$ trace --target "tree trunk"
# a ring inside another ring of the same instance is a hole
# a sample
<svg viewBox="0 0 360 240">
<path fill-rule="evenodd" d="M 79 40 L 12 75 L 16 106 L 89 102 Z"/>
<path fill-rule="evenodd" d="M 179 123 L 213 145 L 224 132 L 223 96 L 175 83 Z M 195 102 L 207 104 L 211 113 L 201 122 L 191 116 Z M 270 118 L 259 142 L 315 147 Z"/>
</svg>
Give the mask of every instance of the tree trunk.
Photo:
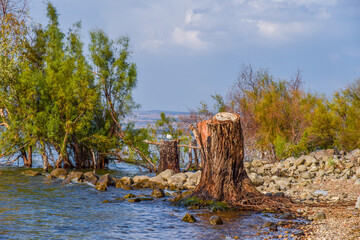
<svg viewBox="0 0 360 240">
<path fill-rule="evenodd" d="M 49 167 L 48 157 L 44 151 L 42 154 L 41 152 L 41 154 L 43 161 L 43 169 L 46 173 L 48 171 Z"/>
<path fill-rule="evenodd" d="M 243 137 L 239 115 L 228 113 L 218 113 L 212 119 L 203 121 L 197 124 L 197 129 L 192 129 L 200 147 L 202 162 L 202 172 L 200 182 L 194 191 L 192 195 L 206 201 L 210 200 L 223 201 L 232 205 L 245 205 L 250 202 L 246 201 L 250 198 L 255 198 L 263 196 L 254 186 L 245 171 L 243 162 L 244 154 Z"/>
<path fill-rule="evenodd" d="M 21 152 L 24 164 L 24 167 L 31 168 L 32 166 L 32 148 L 30 145 L 28 148 L 27 154 L 25 150 L 22 150 Z"/>
<path fill-rule="evenodd" d="M 109 162 L 109 159 L 105 156 L 107 155 L 101 154 L 100 153 L 97 161 L 96 169 L 104 169 L 108 166 Z"/>
<path fill-rule="evenodd" d="M 198 153 L 198 149 L 194 149 L 194 163 L 197 169 L 201 166 L 199 166 Z M 197 142 L 195 139 L 192 144 L 193 146 L 197 146 Z"/>
<path fill-rule="evenodd" d="M 189 159 L 188 164 L 186 166 L 184 170 L 184 172 L 185 172 L 189 171 L 190 167 L 191 167 L 193 158 L 192 157 L 192 150 L 194 149 L 190 148 L 189 149 L 189 155 L 188 153 Z M 192 146 L 192 142 L 190 142 L 190 146 Z"/>
<path fill-rule="evenodd" d="M 163 141 L 160 146 L 160 159 L 159 163 L 158 172 L 161 172 L 167 169 L 170 169 L 178 173 L 180 172 L 179 157 L 179 155 L 178 140 L 174 140 L 170 141 Z"/>
</svg>

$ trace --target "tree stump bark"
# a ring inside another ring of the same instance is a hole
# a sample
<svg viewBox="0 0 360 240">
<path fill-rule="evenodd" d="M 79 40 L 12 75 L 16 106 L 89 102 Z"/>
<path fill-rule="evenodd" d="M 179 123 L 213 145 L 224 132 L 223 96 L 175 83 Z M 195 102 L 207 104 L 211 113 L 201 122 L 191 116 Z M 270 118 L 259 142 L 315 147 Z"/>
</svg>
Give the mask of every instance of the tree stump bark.
<svg viewBox="0 0 360 240">
<path fill-rule="evenodd" d="M 158 172 L 161 172 L 167 169 L 170 169 L 178 173 L 180 172 L 179 155 L 178 140 L 174 140 L 170 141 L 165 141 L 161 142 L 160 149 L 160 159 L 158 168 Z"/>
<path fill-rule="evenodd" d="M 257 198 L 263 196 L 254 186 L 245 171 L 243 162 L 244 154 L 243 136 L 241 127 L 240 118 L 238 115 L 230 113 L 218 113 L 212 119 L 203 121 L 198 123 L 197 128 L 191 127 L 201 149 L 200 150 L 202 161 L 202 172 L 200 182 L 194 191 L 192 195 L 206 201 L 211 200 L 222 201 L 234 205 L 245 205 L 251 202 L 246 201 L 250 198 Z"/>
</svg>

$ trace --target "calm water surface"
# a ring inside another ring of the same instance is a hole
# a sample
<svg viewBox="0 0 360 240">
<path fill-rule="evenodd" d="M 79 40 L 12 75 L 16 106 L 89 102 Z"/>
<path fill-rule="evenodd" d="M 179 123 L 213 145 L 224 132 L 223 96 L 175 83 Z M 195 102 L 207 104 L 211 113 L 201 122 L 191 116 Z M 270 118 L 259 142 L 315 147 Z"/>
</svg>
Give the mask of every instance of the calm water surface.
<svg viewBox="0 0 360 240">
<path fill-rule="evenodd" d="M 218 214 L 224 219 L 224 225 L 213 226 L 208 223 L 208 218 L 213 215 L 207 210 L 188 210 L 184 208 L 170 205 L 169 202 L 158 199 L 146 202 L 132 203 L 125 201 L 116 200 L 131 192 L 136 195 L 141 194 L 151 194 L 151 189 L 128 191 L 111 187 L 105 192 L 100 192 L 85 184 L 64 184 L 60 181 L 50 180 L 43 176 L 29 177 L 21 174 L 25 169 L 13 167 L 11 168 L 0 168 L 0 239 L 233 239 L 234 236 L 238 236 L 242 239 L 264 239 L 260 236 L 252 237 L 256 232 L 263 229 L 262 225 L 267 221 L 280 221 L 272 216 L 258 213 L 230 212 Z M 137 170 L 129 169 L 125 172 L 118 168 L 109 172 L 114 176 L 135 175 Z M 181 220 L 186 212 L 191 212 L 199 221 L 195 223 L 186 223 Z M 101 203 L 108 199 L 111 203 Z M 279 235 L 281 231 L 273 234 Z"/>
</svg>

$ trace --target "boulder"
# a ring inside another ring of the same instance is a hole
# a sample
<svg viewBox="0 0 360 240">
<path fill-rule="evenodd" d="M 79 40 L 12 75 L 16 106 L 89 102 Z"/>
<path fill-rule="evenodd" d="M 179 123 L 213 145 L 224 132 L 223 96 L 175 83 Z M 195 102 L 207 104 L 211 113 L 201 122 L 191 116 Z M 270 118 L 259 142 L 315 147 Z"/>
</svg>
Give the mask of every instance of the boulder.
<svg viewBox="0 0 360 240">
<path fill-rule="evenodd" d="M 53 170 L 50 174 L 52 176 L 57 178 L 61 178 L 65 179 L 68 173 L 66 169 L 61 168 L 57 168 Z"/>
<path fill-rule="evenodd" d="M 346 169 L 350 169 L 354 167 L 354 163 L 352 162 L 347 162 L 346 164 L 345 162 L 345 167 Z"/>
<path fill-rule="evenodd" d="M 299 165 L 297 169 L 297 170 L 299 173 L 303 173 L 303 172 L 307 171 L 307 167 L 303 165 Z"/>
<path fill-rule="evenodd" d="M 305 163 L 303 164 L 307 167 L 311 167 L 309 166 L 316 164 L 318 162 L 315 158 L 310 156 L 306 156 L 305 159 Z"/>
<path fill-rule="evenodd" d="M 161 198 L 165 196 L 165 194 L 163 190 L 159 188 L 156 188 L 151 194 L 151 196 L 157 198 Z"/>
<path fill-rule="evenodd" d="M 197 185 L 198 185 L 200 181 L 201 176 L 201 172 L 199 169 L 198 171 L 187 177 L 189 178 L 186 180 L 190 181 L 194 181 L 196 186 Z"/>
<path fill-rule="evenodd" d="M 172 176 L 168 179 L 168 184 L 171 186 L 173 186 L 177 188 L 182 187 L 185 182 L 187 179 L 187 175 L 183 173 L 179 173 L 177 174 L 176 174 Z"/>
<path fill-rule="evenodd" d="M 71 182 L 72 181 L 68 178 L 67 178 L 61 182 L 64 184 L 70 184 Z"/>
<path fill-rule="evenodd" d="M 353 150 L 349 153 L 354 157 L 355 157 L 359 158 L 360 156 L 360 149 L 356 149 L 354 150 Z"/>
<path fill-rule="evenodd" d="M 146 175 L 141 175 L 143 176 L 135 176 L 133 179 L 134 183 L 146 182 L 147 181 L 151 178 L 150 177 Z"/>
<path fill-rule="evenodd" d="M 91 172 L 86 172 L 85 174 L 84 172 L 84 177 L 83 181 L 88 183 L 92 185 L 96 185 L 97 181 L 98 181 L 98 177 L 95 173 Z"/>
<path fill-rule="evenodd" d="M 301 174 L 301 178 L 304 179 L 310 179 L 315 177 L 316 173 L 312 172 L 305 172 Z"/>
<path fill-rule="evenodd" d="M 283 178 L 281 179 L 277 181 L 276 180 L 276 184 L 281 188 L 279 189 L 283 191 L 289 189 L 291 187 L 291 183 L 289 179 L 285 178 Z"/>
<path fill-rule="evenodd" d="M 283 164 L 284 164 L 285 168 L 289 169 L 289 168 L 293 166 L 295 162 L 295 158 L 294 157 L 290 157 L 286 159 Z"/>
<path fill-rule="evenodd" d="M 248 175 L 251 180 L 256 187 L 259 186 L 263 185 L 264 181 L 264 178 L 260 176 L 255 173 L 251 173 Z"/>
<path fill-rule="evenodd" d="M 164 178 L 160 175 L 158 175 L 149 179 L 149 182 L 155 183 L 155 184 L 163 187 L 167 185 L 167 181 L 163 179 Z"/>
<path fill-rule="evenodd" d="M 319 170 L 317 166 L 314 166 L 310 167 L 309 171 L 312 172 L 318 172 L 318 170 Z"/>
<path fill-rule="evenodd" d="M 137 197 L 133 194 L 130 193 L 126 195 L 122 198 L 125 199 L 133 198 Z"/>
<path fill-rule="evenodd" d="M 161 176 L 162 178 L 167 180 L 168 179 L 172 176 L 176 174 L 175 173 L 174 171 L 170 169 L 166 169 L 166 170 L 158 174 L 157 176 Z"/>
<path fill-rule="evenodd" d="M 97 189 L 99 191 L 107 191 L 107 187 L 103 184 L 99 183 L 97 183 L 95 187 L 95 189 Z"/>
<path fill-rule="evenodd" d="M 101 176 L 98 181 L 97 184 L 97 185 L 99 184 L 100 185 L 104 185 L 106 187 L 110 186 L 115 185 L 115 183 L 111 176 L 108 174 L 104 174 L 106 175 Z"/>
<path fill-rule="evenodd" d="M 294 165 L 297 166 L 303 165 L 306 161 L 305 157 L 307 156 L 302 155 L 304 156 L 299 157 L 301 158 L 296 159 Z"/>
<path fill-rule="evenodd" d="M 257 172 L 257 174 L 264 176 L 266 173 L 266 171 L 263 165 L 262 167 L 258 168 L 256 172 Z"/>
<path fill-rule="evenodd" d="M 360 177 L 360 167 L 357 167 L 355 174 L 359 179 Z"/>
<path fill-rule="evenodd" d="M 311 216 L 309 220 L 318 221 L 324 220 L 326 217 L 325 213 L 323 212 L 317 212 L 315 215 Z"/>
<path fill-rule="evenodd" d="M 133 203 L 137 202 L 141 202 L 141 199 L 139 198 L 130 198 L 126 200 L 129 202 L 133 202 Z"/>
<path fill-rule="evenodd" d="M 113 179 L 115 182 L 115 187 L 118 188 L 122 188 L 125 184 L 120 180 L 122 179 L 114 178 Z"/>
<path fill-rule="evenodd" d="M 277 175 L 278 174 L 280 170 L 277 166 L 273 166 L 270 171 L 271 175 Z"/>
<path fill-rule="evenodd" d="M 133 178 L 129 177 L 122 177 L 121 180 L 124 184 L 130 185 L 134 183 L 134 182 Z"/>
<path fill-rule="evenodd" d="M 290 173 L 288 169 L 284 167 L 285 168 L 279 169 L 278 176 L 283 177 L 287 177 L 291 174 Z"/>
<path fill-rule="evenodd" d="M 30 170 L 25 170 L 27 171 L 23 171 L 22 174 L 26 176 L 36 176 L 41 175 L 41 173 L 36 171 Z M 1 176 L 1 172 L 0 174 Z"/>
<path fill-rule="evenodd" d="M 355 209 L 356 209 L 360 210 L 360 194 L 359 197 L 358 196 L 357 201 L 355 205 Z"/>
<path fill-rule="evenodd" d="M 251 164 L 253 166 L 251 167 L 258 168 L 262 166 L 263 166 L 263 162 L 260 160 L 258 159 L 254 159 L 256 160 L 253 160 Z"/>
<path fill-rule="evenodd" d="M 191 181 L 190 182 L 189 180 L 185 182 L 183 186 L 187 189 L 195 189 L 196 187 L 196 186 L 195 182 Z"/>
<path fill-rule="evenodd" d="M 127 190 L 133 190 L 134 189 L 131 185 L 123 184 L 121 187 L 122 189 Z"/>
<path fill-rule="evenodd" d="M 268 191 L 274 193 L 278 191 L 280 191 L 280 186 L 272 182 L 268 185 L 270 186 L 267 188 Z"/>
<path fill-rule="evenodd" d="M 326 153 L 329 155 L 335 155 L 335 149 L 326 149 Z"/>
<path fill-rule="evenodd" d="M 333 155 L 327 153 L 326 150 L 321 150 L 314 152 L 314 154 L 313 155 L 315 159 L 320 160 L 325 160 L 331 157 L 333 157 Z"/>
<path fill-rule="evenodd" d="M 196 220 L 194 216 L 189 213 L 186 213 L 184 217 L 183 216 L 182 221 L 191 223 L 196 222 Z"/>
<path fill-rule="evenodd" d="M 85 179 L 90 178 L 97 178 L 98 180 L 98 176 L 93 172 L 86 172 L 85 171 L 84 176 Z"/>
<path fill-rule="evenodd" d="M 215 225 L 222 225 L 223 223 L 223 222 L 222 218 L 216 215 L 212 216 L 209 220 L 210 224 Z"/>
<path fill-rule="evenodd" d="M 83 172 L 75 171 L 73 171 L 69 173 L 67 177 L 69 179 L 73 182 L 78 183 L 83 181 L 84 177 L 84 176 Z"/>
</svg>

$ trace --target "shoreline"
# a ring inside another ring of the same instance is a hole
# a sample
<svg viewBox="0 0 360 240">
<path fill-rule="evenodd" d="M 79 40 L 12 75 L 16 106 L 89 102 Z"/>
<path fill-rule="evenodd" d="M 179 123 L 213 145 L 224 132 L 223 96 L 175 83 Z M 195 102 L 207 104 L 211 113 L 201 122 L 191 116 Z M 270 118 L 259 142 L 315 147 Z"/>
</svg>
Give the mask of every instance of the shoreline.
<svg viewBox="0 0 360 240">
<path fill-rule="evenodd" d="M 291 158 L 272 164 L 256 159 L 250 162 L 245 162 L 245 169 L 258 190 L 268 195 L 276 194 L 281 196 L 290 198 L 295 202 L 298 214 L 308 221 L 304 224 L 293 224 L 300 232 L 299 236 L 276 235 L 272 233 L 271 238 L 286 239 L 360 239 L 360 209 L 354 208 L 357 203 L 360 207 L 360 150 L 358 149 L 346 155 L 334 155 L 331 150 L 323 150 L 298 158 Z M 175 174 L 172 170 L 167 170 L 153 177 L 145 176 L 124 177 L 120 179 L 112 178 L 107 174 L 95 179 L 91 172 L 84 173 L 75 171 L 69 173 L 65 170 L 56 170 L 57 174 L 50 173 L 48 177 L 54 179 L 62 179 L 69 182 L 84 182 L 85 175 L 93 186 L 100 190 L 106 190 L 106 186 L 114 186 L 129 190 L 136 188 L 169 189 L 174 191 L 194 189 L 200 180 L 201 171 Z M 35 176 L 41 173 L 28 170 L 28 175 Z M 105 188 L 97 188 L 105 184 Z"/>
</svg>

